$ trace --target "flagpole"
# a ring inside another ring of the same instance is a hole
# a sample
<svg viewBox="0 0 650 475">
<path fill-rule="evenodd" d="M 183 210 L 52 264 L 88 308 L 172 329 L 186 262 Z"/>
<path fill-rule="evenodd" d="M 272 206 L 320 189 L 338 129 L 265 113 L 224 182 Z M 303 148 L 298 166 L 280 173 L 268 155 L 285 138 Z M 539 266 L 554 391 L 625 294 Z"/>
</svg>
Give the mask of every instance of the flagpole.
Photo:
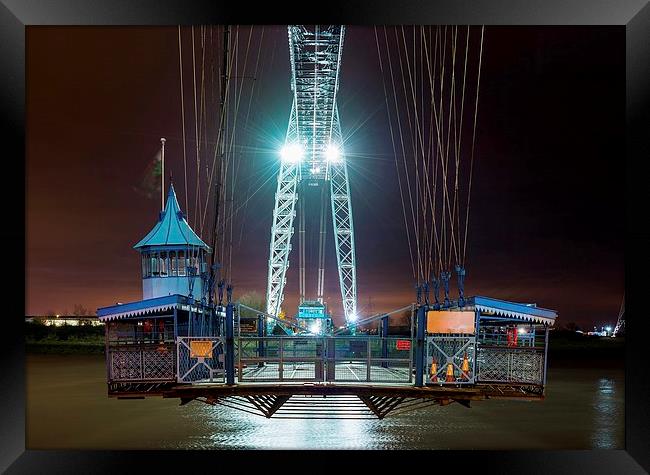
<svg viewBox="0 0 650 475">
<path fill-rule="evenodd" d="M 165 194 L 164 179 L 164 158 L 165 144 L 166 140 L 165 138 L 161 138 L 161 192 L 161 210 L 165 211 L 164 210 L 165 206 L 164 198 Z"/>
</svg>

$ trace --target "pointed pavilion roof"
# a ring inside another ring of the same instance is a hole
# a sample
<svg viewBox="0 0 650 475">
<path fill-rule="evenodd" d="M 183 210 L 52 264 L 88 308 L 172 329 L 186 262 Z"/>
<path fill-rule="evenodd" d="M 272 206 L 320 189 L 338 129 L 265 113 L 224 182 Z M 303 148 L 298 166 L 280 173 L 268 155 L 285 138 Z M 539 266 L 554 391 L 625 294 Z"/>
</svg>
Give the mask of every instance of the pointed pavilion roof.
<svg viewBox="0 0 650 475">
<path fill-rule="evenodd" d="M 201 247 L 207 250 L 209 248 L 190 227 L 180 209 L 174 189 L 173 184 L 170 184 L 165 210 L 160 213 L 160 217 L 158 222 L 150 232 L 140 241 L 133 248 L 138 249 L 147 246 L 188 245 Z"/>
</svg>

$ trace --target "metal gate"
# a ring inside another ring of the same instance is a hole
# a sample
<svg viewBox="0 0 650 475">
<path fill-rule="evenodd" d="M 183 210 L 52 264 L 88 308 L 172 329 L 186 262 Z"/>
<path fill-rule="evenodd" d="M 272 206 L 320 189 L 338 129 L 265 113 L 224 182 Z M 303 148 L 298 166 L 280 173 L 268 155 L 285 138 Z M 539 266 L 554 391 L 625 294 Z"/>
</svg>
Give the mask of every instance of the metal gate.
<svg viewBox="0 0 650 475">
<path fill-rule="evenodd" d="M 291 336 L 289 337 L 239 337 L 238 341 L 237 374 L 240 382 L 261 381 L 370 382 L 412 383 L 413 379 L 413 348 L 411 339 L 371 337 L 335 337 Z"/>
<path fill-rule="evenodd" d="M 177 381 L 180 383 L 197 383 L 202 382 L 221 383 L 225 382 L 224 349 L 224 339 L 221 337 L 177 337 Z"/>
<path fill-rule="evenodd" d="M 436 336 L 428 336 L 426 340 L 427 362 L 425 379 L 428 384 L 471 384 L 475 382 L 476 362 L 476 341 L 474 335 L 455 335 L 444 336 L 438 335 Z"/>
<path fill-rule="evenodd" d="M 325 348 L 324 338 L 312 337 L 242 337 L 238 338 L 237 367 L 238 380 L 242 382 L 259 381 L 323 381 Z"/>
</svg>

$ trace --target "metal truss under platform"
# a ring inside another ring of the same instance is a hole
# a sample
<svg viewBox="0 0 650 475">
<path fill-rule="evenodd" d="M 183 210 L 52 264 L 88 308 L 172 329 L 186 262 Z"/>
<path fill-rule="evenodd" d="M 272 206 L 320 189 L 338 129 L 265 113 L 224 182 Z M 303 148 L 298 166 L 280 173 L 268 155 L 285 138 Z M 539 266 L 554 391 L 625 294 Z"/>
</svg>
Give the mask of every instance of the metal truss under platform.
<svg viewBox="0 0 650 475">
<path fill-rule="evenodd" d="M 112 392 L 111 396 L 121 398 L 140 398 L 156 396 L 166 398 L 179 398 L 182 406 L 194 400 L 213 405 L 220 405 L 268 418 L 324 419 L 341 418 L 350 419 L 383 418 L 389 415 L 394 415 L 435 405 L 443 406 L 456 402 L 469 408 L 471 401 L 498 399 L 543 400 L 543 389 L 537 385 L 483 384 L 473 386 L 454 387 L 433 385 L 424 387 L 345 383 L 280 383 L 266 384 L 242 383 L 235 385 L 207 384 L 174 385 L 151 392 L 137 394 L 131 391 L 127 393 Z"/>
</svg>

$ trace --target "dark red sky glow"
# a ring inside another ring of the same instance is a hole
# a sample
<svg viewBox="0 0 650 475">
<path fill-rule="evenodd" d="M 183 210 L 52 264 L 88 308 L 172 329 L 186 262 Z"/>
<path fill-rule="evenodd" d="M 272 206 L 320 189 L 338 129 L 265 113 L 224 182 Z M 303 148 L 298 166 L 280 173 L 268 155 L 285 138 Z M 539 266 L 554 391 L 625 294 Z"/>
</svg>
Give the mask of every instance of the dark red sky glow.
<svg viewBox="0 0 650 475">
<path fill-rule="evenodd" d="M 615 323 L 623 293 L 623 177 L 625 88 L 623 27 L 486 27 L 472 215 L 470 224 L 466 293 L 527 302 L 558 310 L 561 320 L 587 326 Z M 167 137 L 167 165 L 172 172 L 181 206 L 193 224 L 195 208 L 185 209 L 180 112 L 177 31 L 176 27 L 27 27 L 26 315 L 71 311 L 76 303 L 91 309 L 141 298 L 139 254 L 131 247 L 154 226 L 160 202 L 135 191 L 158 148 L 160 137 Z M 358 257 L 359 306 L 363 313 L 390 310 L 414 301 L 413 283 L 396 181 L 373 28 L 350 26 L 346 35 L 339 99 L 342 129 L 359 127 L 348 147 L 358 157 L 350 171 Z M 273 140 L 284 135 L 291 102 L 286 27 L 266 27 L 258 95 L 254 98 L 248 132 L 269 145 L 255 153 L 243 150 L 241 192 L 257 189 L 236 227 L 232 279 L 237 293 L 265 291 L 269 237 L 275 188 Z M 331 233 L 327 261 L 326 296 L 335 314 L 340 313 L 340 298 Z M 295 262 L 289 270 L 285 307 L 292 308 L 297 300 L 297 266 Z M 194 121 L 186 123 L 188 138 L 193 136 Z"/>
</svg>

